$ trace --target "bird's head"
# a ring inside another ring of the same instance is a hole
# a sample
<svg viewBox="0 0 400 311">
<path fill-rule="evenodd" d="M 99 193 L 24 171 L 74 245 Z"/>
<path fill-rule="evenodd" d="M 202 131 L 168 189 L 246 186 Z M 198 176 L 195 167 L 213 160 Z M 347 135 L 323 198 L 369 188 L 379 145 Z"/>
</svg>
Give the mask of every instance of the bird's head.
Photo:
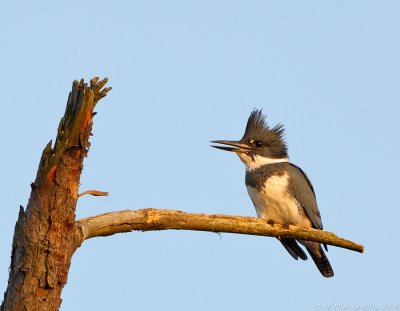
<svg viewBox="0 0 400 311">
<path fill-rule="evenodd" d="M 272 128 L 269 127 L 266 122 L 261 110 L 255 109 L 251 114 L 248 120 L 245 132 L 241 140 L 237 141 L 221 140 L 210 141 L 227 146 L 212 145 L 212 147 L 227 151 L 235 152 L 246 166 L 248 171 L 266 164 L 268 164 L 288 161 L 287 147 L 283 137 L 284 133 L 283 125 L 278 124 Z"/>
</svg>

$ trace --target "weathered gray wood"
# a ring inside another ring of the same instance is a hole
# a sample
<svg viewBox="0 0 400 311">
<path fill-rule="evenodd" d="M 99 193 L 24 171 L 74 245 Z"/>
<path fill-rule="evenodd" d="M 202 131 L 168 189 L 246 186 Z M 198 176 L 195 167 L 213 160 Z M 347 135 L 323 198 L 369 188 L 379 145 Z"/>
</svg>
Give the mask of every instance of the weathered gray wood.
<svg viewBox="0 0 400 311">
<path fill-rule="evenodd" d="M 279 237 L 286 237 L 314 241 L 363 252 L 363 246 L 354 242 L 343 239 L 330 232 L 293 226 L 270 225 L 260 218 L 222 215 L 210 215 L 187 213 L 178 211 L 157 209 L 129 210 L 103 214 L 76 221 L 75 216 L 76 203 L 79 197 L 78 190 L 83 164 L 83 159 L 87 156 L 90 145 L 89 138 L 91 134 L 93 111 L 96 104 L 111 88 L 103 88 L 107 81 L 94 78 L 88 87 L 83 80 L 74 82 L 68 101 L 64 117 L 61 119 L 55 144 L 53 149 L 51 142 L 44 149 L 35 181 L 31 186 L 32 190 L 26 211 L 21 207 L 15 228 L 8 285 L 0 310 L 58 310 L 61 303 L 61 291 L 66 283 L 72 256 L 77 248 L 87 239 L 99 236 L 107 236 L 112 234 L 137 230 L 143 231 L 172 229 L 235 233 Z M 88 190 L 80 194 L 107 195 L 104 191 Z"/>
<path fill-rule="evenodd" d="M 154 209 L 143 209 L 141 210 L 126 210 L 108 213 L 87 218 L 78 221 L 77 225 L 79 240 L 82 242 L 87 239 L 99 236 L 106 236 L 124 232 L 137 231 L 146 231 L 176 229 L 177 230 L 189 230 L 232 233 L 289 238 L 293 238 L 314 241 L 348 249 L 363 253 L 364 247 L 354 242 L 341 238 L 330 232 L 290 225 L 288 226 L 276 224 L 270 225 L 263 219 L 251 217 L 220 215 L 211 215 L 188 213 L 174 210 Z"/>
</svg>

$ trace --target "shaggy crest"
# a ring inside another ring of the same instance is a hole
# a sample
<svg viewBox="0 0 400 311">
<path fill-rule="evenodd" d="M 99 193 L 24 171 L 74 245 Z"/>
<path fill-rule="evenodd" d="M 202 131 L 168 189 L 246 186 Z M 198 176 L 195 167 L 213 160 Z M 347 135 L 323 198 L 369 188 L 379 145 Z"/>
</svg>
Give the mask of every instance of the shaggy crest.
<svg viewBox="0 0 400 311">
<path fill-rule="evenodd" d="M 249 117 L 244 135 L 241 141 L 247 143 L 251 140 L 258 140 L 264 143 L 266 146 L 271 148 L 270 150 L 278 153 L 283 156 L 287 156 L 287 148 L 286 144 L 284 140 L 284 128 L 282 124 L 277 124 L 271 129 L 266 122 L 266 117 L 263 115 L 262 110 L 254 109 Z"/>
</svg>

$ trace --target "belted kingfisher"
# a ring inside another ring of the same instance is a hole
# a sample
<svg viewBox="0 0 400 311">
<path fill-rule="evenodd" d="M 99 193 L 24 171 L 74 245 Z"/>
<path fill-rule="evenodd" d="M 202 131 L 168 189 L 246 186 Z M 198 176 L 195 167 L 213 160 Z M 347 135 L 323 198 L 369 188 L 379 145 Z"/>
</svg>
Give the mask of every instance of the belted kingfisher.
<svg viewBox="0 0 400 311">
<path fill-rule="evenodd" d="M 301 168 L 289 162 L 287 147 L 283 138 L 284 132 L 283 125 L 278 124 L 271 129 L 267 124 L 261 110 L 256 109 L 250 114 L 244 135 L 240 141 L 218 140 L 210 142 L 228 146 L 212 146 L 212 147 L 236 153 L 244 164 L 246 171 L 245 185 L 256 210 L 258 217 L 265 219 L 270 223 L 288 224 L 297 225 L 319 229 L 323 229 L 320 213 L 317 204 L 315 193 L 311 182 Z M 305 247 L 321 273 L 325 277 L 332 277 L 334 272 L 320 244 L 316 242 L 286 238 L 278 238 L 284 247 L 295 260 L 299 259 L 306 260 L 307 256 L 297 242 Z M 326 251 L 328 247 L 324 244 Z"/>
</svg>

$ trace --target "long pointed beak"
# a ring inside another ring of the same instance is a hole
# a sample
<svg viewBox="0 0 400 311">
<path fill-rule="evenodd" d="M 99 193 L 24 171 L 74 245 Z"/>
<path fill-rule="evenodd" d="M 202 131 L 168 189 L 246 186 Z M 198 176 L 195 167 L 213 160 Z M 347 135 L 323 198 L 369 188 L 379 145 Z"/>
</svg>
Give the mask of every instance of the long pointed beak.
<svg viewBox="0 0 400 311">
<path fill-rule="evenodd" d="M 211 141 L 211 143 L 223 144 L 224 145 L 232 146 L 234 147 L 221 146 L 215 145 L 211 145 L 211 147 L 227 151 L 235 152 L 237 153 L 249 151 L 251 148 L 251 147 L 238 141 L 222 140 L 213 140 L 215 141 Z"/>
</svg>

